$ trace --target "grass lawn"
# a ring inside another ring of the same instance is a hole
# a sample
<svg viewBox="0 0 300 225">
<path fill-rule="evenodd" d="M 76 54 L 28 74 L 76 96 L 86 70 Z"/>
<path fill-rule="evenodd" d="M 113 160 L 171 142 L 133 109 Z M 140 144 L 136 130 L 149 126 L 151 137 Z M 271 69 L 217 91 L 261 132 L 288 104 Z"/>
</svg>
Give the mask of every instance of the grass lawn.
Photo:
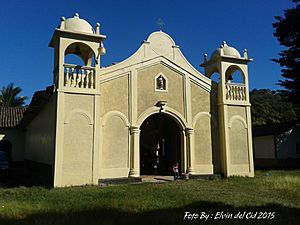
<svg viewBox="0 0 300 225">
<path fill-rule="evenodd" d="M 49 189 L 41 187 L 0 188 L 0 224 L 56 224 L 85 224 L 103 224 L 107 225 L 114 224 L 120 225 L 125 224 L 174 224 L 286 224 L 300 224 L 300 170 L 292 171 L 257 171 L 255 178 L 234 177 L 220 180 L 187 180 L 165 183 L 153 183 L 133 184 L 103 187 L 92 186 Z M 184 220 L 185 212 L 189 212 L 201 215 L 203 212 L 210 215 L 206 222 L 204 219 Z M 220 212 L 226 215 L 234 217 L 239 211 L 241 216 L 245 212 L 243 219 L 220 219 Z M 250 215 L 256 219 L 249 219 Z M 275 212 L 273 220 L 272 212 Z"/>
</svg>

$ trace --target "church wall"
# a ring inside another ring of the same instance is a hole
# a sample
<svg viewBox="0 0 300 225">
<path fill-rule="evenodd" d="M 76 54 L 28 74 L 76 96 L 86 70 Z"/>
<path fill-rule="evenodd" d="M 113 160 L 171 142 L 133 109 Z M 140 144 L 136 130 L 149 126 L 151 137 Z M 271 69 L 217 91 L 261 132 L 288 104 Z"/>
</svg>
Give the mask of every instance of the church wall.
<svg viewBox="0 0 300 225">
<path fill-rule="evenodd" d="M 195 172 L 198 174 L 213 174 L 212 144 L 211 120 L 210 111 L 210 93 L 192 82 L 191 83 L 191 109 L 194 127 L 194 141 L 195 163 Z"/>
<path fill-rule="evenodd" d="M 194 127 L 194 137 L 195 165 L 195 172 L 199 174 L 212 174 L 213 172 L 212 151 L 211 130 L 211 119 L 209 115 L 207 114 L 202 114 L 197 120 L 197 121 Z"/>
<path fill-rule="evenodd" d="M 239 174 L 246 173 L 250 173 L 249 162 L 249 148 L 248 131 L 246 115 L 246 111 L 245 107 L 231 106 L 228 107 L 229 131 L 229 135 L 230 157 L 230 161 L 231 167 L 230 169 L 232 174 L 239 173 Z"/>
<path fill-rule="evenodd" d="M 64 131 L 63 140 L 63 150 L 62 157 L 63 161 L 62 168 L 62 185 L 71 185 L 92 184 L 92 164 L 93 146 L 94 140 L 93 136 L 94 110 L 94 96 L 90 95 L 65 94 L 65 98 L 64 102 L 65 108 Z"/>
<path fill-rule="evenodd" d="M 122 113 L 128 118 L 129 105 L 128 107 L 129 99 L 128 94 L 129 80 L 128 75 L 124 75 L 126 76 L 119 77 L 112 80 L 107 81 L 100 84 L 101 94 L 101 100 L 100 107 L 101 117 L 104 116 L 107 112 L 114 111 L 118 111 Z"/>
<path fill-rule="evenodd" d="M 108 178 L 127 177 L 129 173 L 129 132 L 128 125 L 125 118 L 120 114 L 116 113 L 112 113 L 110 116 L 108 113 L 107 117 L 102 125 L 102 143 L 101 148 L 102 152 L 101 163 L 102 167 L 101 172 L 101 178 Z"/>
<path fill-rule="evenodd" d="M 221 173 L 221 160 L 220 141 L 219 122 L 218 100 L 218 85 L 215 83 L 213 83 L 212 88 L 210 95 L 211 120 L 212 140 L 212 151 L 213 157 L 214 173 Z"/>
<path fill-rule="evenodd" d="M 170 69 L 165 66 L 158 64 L 142 70 L 138 71 L 137 77 L 138 83 L 138 117 L 147 109 L 154 106 L 158 101 L 163 100 L 167 101 L 167 106 L 171 107 L 177 111 L 182 115 L 184 115 L 184 111 L 183 100 L 184 99 L 183 76 Z M 167 77 L 168 87 L 168 92 L 155 91 L 155 77 L 160 73 Z"/>
<path fill-rule="evenodd" d="M 101 138 L 100 151 L 100 178 L 109 178 L 128 177 L 129 171 L 129 130 L 128 126 L 129 108 L 129 75 L 124 75 L 105 82 L 101 83 L 101 101 L 100 105 L 101 117 L 101 129 L 100 134 Z"/>
<path fill-rule="evenodd" d="M 192 115 L 193 119 L 199 112 L 210 112 L 210 93 L 192 82 L 191 83 L 191 101 Z"/>
<path fill-rule="evenodd" d="M 47 104 L 39 113 L 29 124 L 26 128 L 25 139 L 25 159 L 50 165 L 53 165 L 54 150 L 55 138 L 55 106 L 56 102 L 55 99 L 56 95 L 53 95 L 50 100 Z"/>
</svg>

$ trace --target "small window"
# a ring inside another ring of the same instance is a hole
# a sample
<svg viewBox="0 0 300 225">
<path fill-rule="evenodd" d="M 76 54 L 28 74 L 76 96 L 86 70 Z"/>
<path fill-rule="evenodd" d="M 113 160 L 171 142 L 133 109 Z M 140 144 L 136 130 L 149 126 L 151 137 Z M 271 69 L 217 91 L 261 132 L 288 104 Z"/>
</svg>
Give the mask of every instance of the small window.
<svg viewBox="0 0 300 225">
<path fill-rule="evenodd" d="M 167 81 L 166 77 L 162 74 L 159 74 L 159 75 L 155 77 L 155 91 L 160 91 L 167 92 Z"/>
<path fill-rule="evenodd" d="M 296 143 L 296 153 L 299 154 L 300 154 L 300 143 Z"/>
</svg>

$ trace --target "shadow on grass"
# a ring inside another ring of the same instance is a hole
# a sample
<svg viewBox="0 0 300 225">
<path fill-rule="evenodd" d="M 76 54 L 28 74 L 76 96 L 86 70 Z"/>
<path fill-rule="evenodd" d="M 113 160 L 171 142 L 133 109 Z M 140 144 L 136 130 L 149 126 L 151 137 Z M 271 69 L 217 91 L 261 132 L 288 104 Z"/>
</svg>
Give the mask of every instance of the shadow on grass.
<svg viewBox="0 0 300 225">
<path fill-rule="evenodd" d="M 108 208 L 86 209 L 81 211 L 65 213 L 65 214 L 58 212 L 49 212 L 34 214 L 22 219 L 10 219 L 0 218 L 0 224 L 41 225 L 97 225 L 101 224 L 110 225 L 137 225 L 148 224 L 146 225 L 167 224 L 177 225 L 186 224 L 244 224 L 281 224 L 290 225 L 299 224 L 300 218 L 300 211 L 297 209 L 275 205 L 267 205 L 263 207 L 247 207 L 235 208 L 229 205 L 225 205 L 220 203 L 216 203 L 201 201 L 181 208 L 163 209 L 138 213 L 128 212 Z M 201 212 L 215 216 L 217 212 L 229 213 L 230 214 L 235 215 L 239 212 L 243 213 L 244 212 L 254 215 L 255 212 L 275 212 L 275 218 L 271 220 L 263 219 L 257 219 L 258 213 L 255 219 L 215 219 L 211 218 L 206 221 L 204 219 L 188 220 L 183 220 L 186 211 L 201 214 Z"/>
</svg>

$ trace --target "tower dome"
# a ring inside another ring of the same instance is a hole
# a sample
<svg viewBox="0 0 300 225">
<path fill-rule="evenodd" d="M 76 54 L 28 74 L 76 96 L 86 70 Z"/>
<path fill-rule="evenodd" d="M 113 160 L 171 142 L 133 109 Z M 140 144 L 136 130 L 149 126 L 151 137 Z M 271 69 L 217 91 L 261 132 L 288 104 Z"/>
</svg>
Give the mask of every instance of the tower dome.
<svg viewBox="0 0 300 225">
<path fill-rule="evenodd" d="M 62 17 L 61 19 L 62 21 L 61 28 L 67 30 L 77 32 L 85 33 L 94 34 L 95 32 L 93 28 L 86 20 L 79 18 L 79 14 L 77 13 L 75 13 L 73 18 L 64 19 L 66 18 Z"/>
<path fill-rule="evenodd" d="M 212 59 L 222 56 L 227 56 L 235 58 L 241 58 L 241 56 L 239 52 L 234 48 L 230 46 L 229 47 L 225 41 L 224 40 L 222 44 L 217 50 L 216 49 L 213 53 L 211 57 L 211 59 Z M 222 52 L 223 50 L 223 54 Z"/>
</svg>

